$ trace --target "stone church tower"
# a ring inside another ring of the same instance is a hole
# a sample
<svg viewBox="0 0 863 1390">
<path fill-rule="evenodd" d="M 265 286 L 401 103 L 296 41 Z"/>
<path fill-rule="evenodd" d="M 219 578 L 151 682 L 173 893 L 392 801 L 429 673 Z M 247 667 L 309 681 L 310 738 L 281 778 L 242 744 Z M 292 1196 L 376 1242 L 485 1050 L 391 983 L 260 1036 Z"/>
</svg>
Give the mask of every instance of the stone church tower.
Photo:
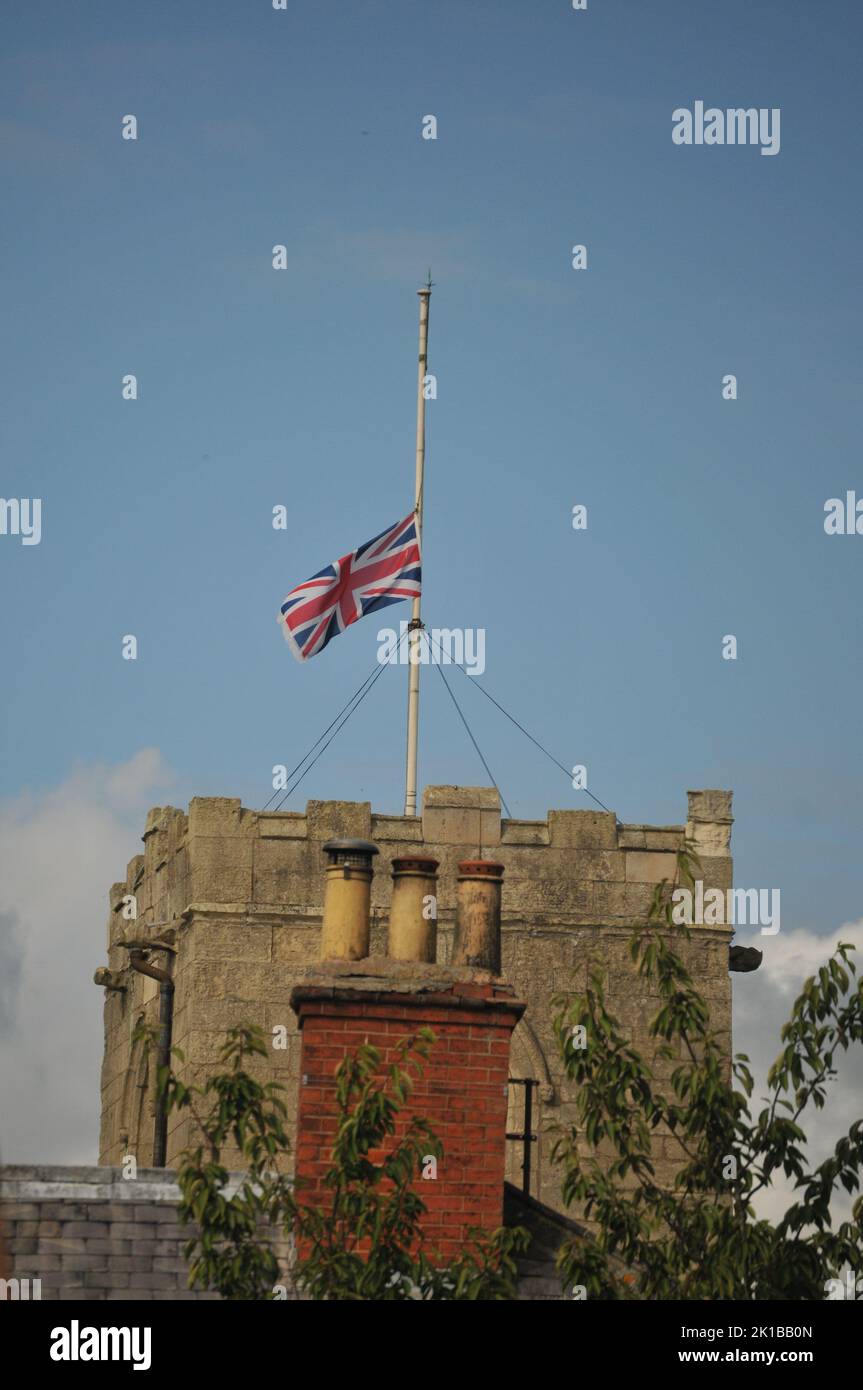
<svg viewBox="0 0 863 1390">
<path fill-rule="evenodd" d="M 111 888 L 107 964 L 94 977 L 105 991 L 100 1164 L 118 1165 L 131 1153 L 141 1166 L 173 1166 L 190 1137 L 188 1116 L 173 1116 L 161 1132 L 154 1102 L 154 1059 L 132 1037 L 139 1022 L 159 1023 L 186 1060 L 176 1068 L 185 1082 L 199 1083 L 214 1070 L 227 1028 L 243 1023 L 257 1024 L 274 1042 L 266 1078 L 283 1083 L 294 1153 L 301 1044 L 290 995 L 320 959 L 327 840 L 350 836 L 373 842 L 379 850 L 371 890 L 371 955 L 386 956 L 393 859 L 424 855 L 439 861 L 437 884 L 437 960 L 450 962 L 459 862 L 485 856 L 504 865 L 502 896 L 502 975 L 527 1007 L 513 1034 L 508 1076 L 534 1082 L 530 1192 L 549 1207 L 560 1208 L 560 1176 L 550 1161 L 549 1121 L 566 1123 L 574 1111 L 574 1091 L 564 1076 L 553 1036 L 551 997 L 583 986 L 589 960 L 599 958 L 608 967 L 608 1002 L 638 1048 L 651 1053 L 647 1030 L 657 1004 L 634 974 L 628 948 L 632 925 L 645 919 L 656 883 L 675 877 L 676 853 L 688 839 L 699 853 L 705 888 L 731 888 L 731 792 L 690 791 L 686 825 L 622 825 L 611 812 L 553 810 L 541 821 L 501 819 L 498 793 L 491 788 L 427 787 L 420 816 L 375 815 L 369 803 L 310 801 L 305 812 L 255 812 L 231 798 L 194 798 L 186 812 L 169 807 L 151 810 L 144 833 L 144 852 L 128 864 L 125 879 Z M 729 926 L 696 926 L 683 953 L 712 1010 L 713 1024 L 730 1039 Z M 511 1086 L 508 1131 L 524 1131 L 525 1086 Z M 507 1178 L 522 1181 L 523 1144 L 508 1143 Z M 672 1178 L 671 1149 L 658 1138 L 657 1176 Z"/>
</svg>

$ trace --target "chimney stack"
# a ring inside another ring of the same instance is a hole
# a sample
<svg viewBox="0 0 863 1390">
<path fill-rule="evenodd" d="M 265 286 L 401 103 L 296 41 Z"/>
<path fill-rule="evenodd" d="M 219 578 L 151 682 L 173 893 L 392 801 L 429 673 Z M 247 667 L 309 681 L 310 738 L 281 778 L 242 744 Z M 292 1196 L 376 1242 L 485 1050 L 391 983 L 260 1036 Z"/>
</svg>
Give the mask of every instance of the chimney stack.
<svg viewBox="0 0 863 1390">
<path fill-rule="evenodd" d="M 436 959 L 437 937 L 437 878 L 438 860 L 424 856 L 397 857 L 392 863 L 392 890 L 388 942 L 388 957 L 393 960 L 434 963 Z"/>
<path fill-rule="evenodd" d="M 459 862 L 457 886 L 457 916 L 453 946 L 452 963 L 486 970 L 498 977 L 501 973 L 501 897 L 504 866 L 497 862 L 481 860 Z"/>
<path fill-rule="evenodd" d="M 502 865 L 480 860 L 460 863 L 457 939 L 461 962 L 446 966 L 435 963 L 436 916 L 422 914 L 436 890 L 438 861 L 421 854 L 395 858 L 388 957 L 367 958 L 372 845 L 363 841 L 332 841 L 324 846 L 328 856 L 323 959 L 293 990 L 290 1001 L 302 1033 L 295 1175 L 304 1201 L 328 1207 L 333 1198 L 324 1181 L 340 1117 L 334 1077 L 340 1063 L 365 1042 L 378 1047 L 385 1068 L 400 1041 L 427 1026 L 436 1034 L 427 1062 L 406 1103 L 403 1122 L 415 1114 L 425 1118 L 443 1144 L 443 1156 L 430 1171 L 424 1167 L 415 1188 L 427 1207 L 422 1222 L 425 1252 L 434 1263 L 445 1265 L 462 1251 L 473 1227 L 491 1232 L 502 1224 L 507 1126 L 510 1038 L 526 1006 L 499 976 Z"/>
<path fill-rule="evenodd" d="M 372 859 L 379 851 L 373 843 L 359 839 L 334 839 L 325 843 L 322 848 L 328 857 L 322 931 L 321 960 L 362 960 L 369 955 L 371 882 L 373 876 Z"/>
<path fill-rule="evenodd" d="M 428 1121 L 444 1149 L 433 1173 L 419 1175 L 415 1189 L 427 1208 L 421 1222 L 426 1252 L 435 1264 L 445 1265 L 462 1251 L 473 1227 L 490 1233 L 502 1224 L 506 1150 L 510 1038 L 525 1008 L 511 987 L 482 970 L 373 958 L 360 962 L 323 962 L 292 990 L 290 1002 L 302 1034 L 295 1176 L 301 1201 L 329 1208 L 333 1195 L 324 1182 L 340 1117 L 336 1099 L 335 1073 L 341 1061 L 365 1043 L 378 1047 L 386 1069 L 399 1042 L 426 1026 L 436 1035 L 428 1060 L 404 1108 L 403 1123 L 416 1114 Z"/>
</svg>

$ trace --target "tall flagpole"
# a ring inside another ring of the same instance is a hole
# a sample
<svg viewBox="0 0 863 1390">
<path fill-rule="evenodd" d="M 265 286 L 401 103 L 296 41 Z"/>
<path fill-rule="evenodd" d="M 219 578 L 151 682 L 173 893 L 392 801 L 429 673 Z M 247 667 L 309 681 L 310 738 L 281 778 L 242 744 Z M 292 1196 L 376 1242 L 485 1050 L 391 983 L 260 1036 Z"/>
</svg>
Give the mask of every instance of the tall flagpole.
<svg viewBox="0 0 863 1390">
<path fill-rule="evenodd" d="M 420 614 L 421 602 L 418 595 L 412 602 L 412 617 L 409 628 L 408 700 L 405 815 L 417 815 L 417 771 L 420 661 L 421 657 L 422 625 Z M 424 383 L 427 367 L 429 303 L 432 285 L 430 272 L 427 285 L 417 292 L 420 299 L 416 446 L 416 522 L 418 537 L 422 542 L 423 496 L 425 449 L 425 406 Z"/>
</svg>

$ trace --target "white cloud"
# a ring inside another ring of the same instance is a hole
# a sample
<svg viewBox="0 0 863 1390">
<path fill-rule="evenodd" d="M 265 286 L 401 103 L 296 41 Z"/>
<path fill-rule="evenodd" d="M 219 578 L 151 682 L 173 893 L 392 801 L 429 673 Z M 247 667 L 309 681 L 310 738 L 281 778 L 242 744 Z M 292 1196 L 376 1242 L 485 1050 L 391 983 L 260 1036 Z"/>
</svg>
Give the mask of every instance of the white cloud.
<svg viewBox="0 0 863 1390">
<path fill-rule="evenodd" d="M 792 1006 L 806 979 L 826 963 L 840 942 L 852 943 L 858 950 L 851 956 L 859 972 L 863 971 L 863 921 L 841 927 L 829 935 L 817 934 L 804 928 L 780 932 L 777 936 L 760 938 L 758 944 L 765 956 L 757 973 L 733 975 L 734 1007 L 734 1051 L 748 1054 L 755 1081 L 750 1110 L 755 1117 L 763 1107 L 760 1100 L 767 1095 L 767 1072 L 781 1051 L 781 1026 L 788 1020 Z M 848 1053 L 837 1053 L 837 1078 L 828 1084 L 825 1108 L 819 1111 L 810 1105 L 799 1122 L 807 1135 L 806 1161 L 812 1168 L 825 1159 L 835 1146 L 835 1142 L 863 1112 L 863 1058 L 860 1046 L 852 1044 Z M 777 1221 L 793 1200 L 793 1183 L 780 1173 L 758 1202 L 759 1215 Z M 833 1202 L 834 1221 L 848 1219 L 854 1198 L 840 1189 Z"/>
<path fill-rule="evenodd" d="M 58 787 L 42 793 L 25 793 L 0 803 L 0 968 L 6 985 L 0 992 L 0 1112 L 3 1116 L 0 1158 L 5 1163 L 93 1163 L 97 1160 L 100 1105 L 99 1082 L 103 1043 L 102 992 L 91 982 L 94 969 L 105 962 L 109 886 L 124 876 L 126 862 L 139 851 L 146 812 L 175 779 L 156 749 L 144 749 L 123 764 L 80 766 Z"/>
</svg>

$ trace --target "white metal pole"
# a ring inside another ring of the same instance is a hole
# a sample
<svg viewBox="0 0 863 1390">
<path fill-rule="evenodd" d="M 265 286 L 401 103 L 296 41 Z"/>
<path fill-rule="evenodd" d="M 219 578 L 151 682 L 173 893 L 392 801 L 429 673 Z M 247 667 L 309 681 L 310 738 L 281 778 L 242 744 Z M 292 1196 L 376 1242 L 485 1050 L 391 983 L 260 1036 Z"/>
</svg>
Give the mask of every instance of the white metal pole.
<svg viewBox="0 0 863 1390">
<path fill-rule="evenodd" d="M 421 657 L 421 601 L 418 595 L 412 602 L 412 616 L 408 640 L 408 700 L 405 815 L 417 815 L 417 771 L 420 661 Z M 426 286 L 418 291 L 420 303 L 416 444 L 416 521 L 418 536 L 422 541 L 423 495 L 425 446 L 425 405 L 424 382 L 427 371 L 428 324 L 431 279 Z"/>
</svg>

